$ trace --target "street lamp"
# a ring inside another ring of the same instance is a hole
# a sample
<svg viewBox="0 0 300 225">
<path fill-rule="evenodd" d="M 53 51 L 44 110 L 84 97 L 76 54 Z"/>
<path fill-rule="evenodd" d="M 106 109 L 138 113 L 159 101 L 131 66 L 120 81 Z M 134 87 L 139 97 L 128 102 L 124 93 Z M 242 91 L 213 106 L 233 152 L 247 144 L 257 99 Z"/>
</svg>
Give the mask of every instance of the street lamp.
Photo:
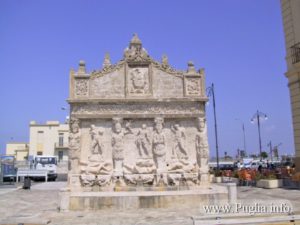
<svg viewBox="0 0 300 225">
<path fill-rule="evenodd" d="M 217 167 L 217 171 L 219 171 L 219 156 L 218 143 L 217 126 L 216 112 L 215 95 L 214 89 L 214 85 L 212 82 L 211 86 L 206 89 L 207 93 L 208 98 L 209 97 L 212 96 L 213 102 L 214 118 L 215 133 L 216 149 L 216 153 Z"/>
<path fill-rule="evenodd" d="M 245 155 L 247 155 L 246 152 L 246 144 L 245 129 L 244 122 L 239 119 L 236 118 L 235 120 L 237 120 L 241 122 L 242 124 L 243 138 L 244 149 Z"/>
<path fill-rule="evenodd" d="M 260 160 L 262 160 L 262 155 L 261 157 L 262 149 L 261 138 L 260 123 L 260 119 L 268 119 L 267 115 L 266 114 L 261 112 L 257 110 L 257 111 L 253 116 L 251 120 L 251 121 L 253 124 L 256 118 L 258 127 L 259 140 L 259 144 L 260 156 Z"/>
<path fill-rule="evenodd" d="M 70 118 L 69 114 L 67 117 L 66 115 L 66 119 L 65 123 L 68 124 L 70 119 Z M 64 111 L 68 111 L 68 108 L 66 107 L 61 107 L 61 110 Z"/>
</svg>

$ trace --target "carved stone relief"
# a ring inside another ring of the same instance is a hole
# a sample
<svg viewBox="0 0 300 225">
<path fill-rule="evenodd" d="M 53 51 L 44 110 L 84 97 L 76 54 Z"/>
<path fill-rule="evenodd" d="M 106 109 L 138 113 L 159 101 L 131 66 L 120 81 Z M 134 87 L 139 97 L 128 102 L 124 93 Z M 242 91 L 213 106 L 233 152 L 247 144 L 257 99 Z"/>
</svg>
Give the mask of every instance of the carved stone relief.
<svg viewBox="0 0 300 225">
<path fill-rule="evenodd" d="M 133 67 L 135 68 L 129 68 L 128 71 L 128 84 L 127 82 L 129 94 L 135 94 L 139 95 L 144 94 L 149 94 L 150 92 L 150 88 L 149 69 L 144 67 L 137 68 Z"/>
<path fill-rule="evenodd" d="M 179 125 L 180 124 L 175 124 L 175 125 L 171 127 L 171 129 L 174 134 L 174 144 L 172 150 L 172 154 L 173 158 L 184 159 L 188 159 L 188 152 L 187 154 L 185 139 L 186 139 L 185 134 L 184 128 Z"/>
<path fill-rule="evenodd" d="M 78 97 L 84 97 L 88 96 L 88 79 L 76 79 L 75 82 L 75 95 Z"/>
<path fill-rule="evenodd" d="M 74 173 L 78 172 L 79 168 L 80 150 L 80 136 L 81 138 L 80 129 L 80 122 L 79 120 L 75 118 L 71 118 L 70 121 L 70 125 L 69 144 L 69 158 L 70 162 L 69 167 L 70 165 L 70 170 Z"/>
<path fill-rule="evenodd" d="M 145 124 L 143 124 L 141 129 L 139 131 L 137 135 L 137 137 L 136 144 L 139 151 L 139 157 L 143 159 L 147 159 L 152 158 L 152 145 L 151 136 L 148 130 L 147 129 L 147 125 Z"/>
<path fill-rule="evenodd" d="M 103 143 L 103 132 L 104 132 L 103 128 L 97 129 L 93 123 L 90 128 L 91 145 L 90 146 L 90 154 L 88 157 L 88 162 L 80 161 L 81 167 L 81 181 L 84 186 L 92 186 L 96 184 L 103 186 L 109 183 L 111 175 L 112 169 L 112 163 L 104 159 L 103 156 L 104 151 L 105 151 Z"/>
<path fill-rule="evenodd" d="M 162 182 L 166 185 L 197 185 L 199 181 L 197 177 L 198 171 L 203 175 L 208 173 L 208 148 L 206 126 L 204 117 L 200 117 L 196 119 L 189 119 L 189 125 L 185 123 L 181 126 L 182 121 L 178 123 L 169 118 L 167 127 L 165 127 L 165 120 L 161 117 L 154 118 L 154 122 L 150 123 L 150 120 L 146 123 L 139 122 L 137 127 L 137 120 L 133 119 L 125 119 L 116 116 L 112 120 L 108 121 L 112 129 L 98 123 L 89 125 L 88 132 L 90 138 L 88 150 L 89 154 L 86 162 L 80 161 L 81 173 L 80 178 L 82 186 L 87 187 L 99 186 L 101 187 L 110 186 L 116 182 L 120 182 L 124 185 L 157 185 Z M 110 144 L 112 153 L 111 158 L 107 158 L 108 145 L 103 144 L 108 137 L 112 138 Z M 125 154 L 126 151 L 135 152 L 136 158 L 132 158 L 128 160 L 129 155 Z M 133 141 L 135 147 L 131 146 L 126 141 L 126 137 L 130 137 Z M 196 155 L 195 161 L 190 158 L 190 151 L 195 151 Z M 185 127 L 193 124 L 196 126 L 191 130 L 190 128 L 186 131 Z M 73 133 L 77 132 L 75 124 Z M 193 142 L 195 147 L 191 148 Z"/>
<path fill-rule="evenodd" d="M 154 119 L 155 129 L 153 136 L 153 149 L 154 159 L 156 164 L 157 170 L 158 173 L 163 172 L 165 171 L 166 167 L 166 151 L 165 147 L 166 143 L 166 139 L 163 128 L 164 119 L 161 117 L 157 117 Z"/>
<path fill-rule="evenodd" d="M 122 129 L 122 119 L 120 118 L 113 118 L 113 122 L 112 137 L 111 141 L 112 145 L 112 150 L 114 170 L 115 173 L 122 173 L 123 171 L 124 151 L 124 144 L 123 140 L 124 136 L 124 133 Z"/>
<path fill-rule="evenodd" d="M 203 117 L 198 117 L 197 120 L 198 131 L 196 134 L 196 150 L 197 162 L 201 172 L 206 173 L 208 172 L 208 164 L 209 152 L 207 136 L 206 119 Z"/>
<path fill-rule="evenodd" d="M 200 76 L 198 79 L 198 77 L 196 78 L 186 78 L 186 88 L 185 86 L 186 91 L 186 95 L 201 95 L 201 83 Z"/>
</svg>

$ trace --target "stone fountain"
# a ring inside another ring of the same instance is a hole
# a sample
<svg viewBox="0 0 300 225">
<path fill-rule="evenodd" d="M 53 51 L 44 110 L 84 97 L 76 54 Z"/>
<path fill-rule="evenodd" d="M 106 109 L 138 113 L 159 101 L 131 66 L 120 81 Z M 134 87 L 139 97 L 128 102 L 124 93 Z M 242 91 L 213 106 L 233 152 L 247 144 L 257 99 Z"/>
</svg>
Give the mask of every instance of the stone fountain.
<svg viewBox="0 0 300 225">
<path fill-rule="evenodd" d="M 173 68 L 169 65 L 167 56 L 163 56 L 161 62 L 156 61 L 149 56 L 137 35 L 134 35 L 129 45 L 125 50 L 123 59 L 115 64 L 111 63 L 109 55 L 105 55 L 102 69 L 90 72 L 86 72 L 85 61 L 80 61 L 78 71 L 70 71 L 70 91 L 68 101 L 70 105 L 70 122 L 68 187 L 61 191 L 60 210 L 78 210 L 110 208 L 177 207 L 185 206 L 198 207 L 202 204 L 208 204 L 215 201 L 228 200 L 228 191 L 226 187 L 211 185 L 209 179 L 208 166 L 209 150 L 206 125 L 205 104 L 208 99 L 205 90 L 205 74 L 203 69 L 196 70 L 193 63 L 189 61 L 187 71 L 180 71 Z"/>
</svg>

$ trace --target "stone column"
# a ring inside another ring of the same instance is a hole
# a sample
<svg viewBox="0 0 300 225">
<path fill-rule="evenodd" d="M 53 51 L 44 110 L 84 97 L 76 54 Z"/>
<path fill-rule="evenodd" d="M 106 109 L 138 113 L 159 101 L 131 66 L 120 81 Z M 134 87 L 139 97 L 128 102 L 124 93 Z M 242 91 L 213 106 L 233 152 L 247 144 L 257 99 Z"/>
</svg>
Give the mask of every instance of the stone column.
<svg viewBox="0 0 300 225">
<path fill-rule="evenodd" d="M 300 1 L 286 0 L 281 0 L 281 7 L 283 20 L 286 52 L 287 73 L 285 74 L 288 79 L 288 85 L 290 92 L 290 96 L 292 112 L 293 120 L 294 137 L 295 145 L 295 151 L 296 159 L 295 157 L 296 169 L 300 173 Z"/>
</svg>

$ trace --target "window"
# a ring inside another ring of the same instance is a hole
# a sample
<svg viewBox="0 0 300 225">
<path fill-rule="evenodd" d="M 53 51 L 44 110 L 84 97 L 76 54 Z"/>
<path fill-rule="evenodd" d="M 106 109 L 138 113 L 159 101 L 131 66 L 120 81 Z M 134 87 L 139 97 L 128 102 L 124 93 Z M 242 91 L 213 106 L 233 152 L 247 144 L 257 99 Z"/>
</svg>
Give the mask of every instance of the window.
<svg viewBox="0 0 300 225">
<path fill-rule="evenodd" d="M 58 142 L 60 148 L 61 147 L 64 145 L 64 134 L 63 133 L 59 133 L 59 144 Z"/>
<path fill-rule="evenodd" d="M 37 154 L 38 155 L 42 155 L 44 153 L 42 151 L 38 151 Z"/>
<path fill-rule="evenodd" d="M 38 131 L 37 136 L 37 142 L 39 143 L 43 143 L 44 141 L 44 131 Z"/>
<path fill-rule="evenodd" d="M 58 154 L 58 159 L 59 161 L 63 160 L 63 151 L 59 151 Z"/>
</svg>

